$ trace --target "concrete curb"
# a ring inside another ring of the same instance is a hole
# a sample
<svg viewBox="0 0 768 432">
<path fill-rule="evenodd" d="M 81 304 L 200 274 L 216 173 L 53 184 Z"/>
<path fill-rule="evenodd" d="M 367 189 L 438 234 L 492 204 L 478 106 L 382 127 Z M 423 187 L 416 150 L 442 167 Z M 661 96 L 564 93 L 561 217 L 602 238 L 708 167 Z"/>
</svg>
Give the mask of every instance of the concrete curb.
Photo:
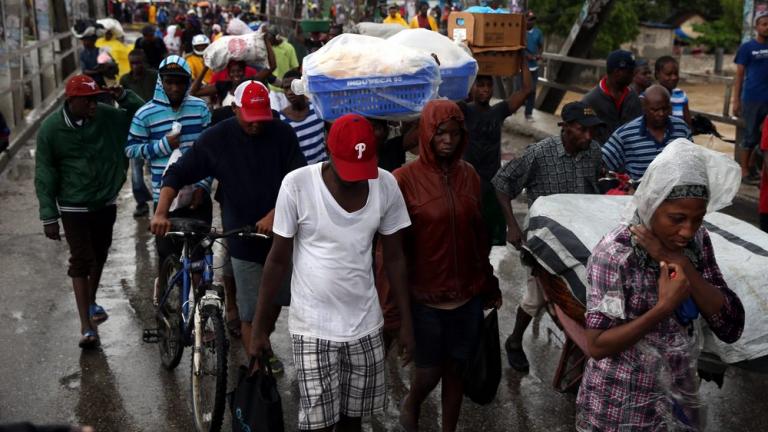
<svg viewBox="0 0 768 432">
<path fill-rule="evenodd" d="M 12 140 L 10 141 L 8 149 L 0 154 L 0 175 L 18 151 L 36 132 L 43 120 L 52 112 L 57 108 L 64 98 L 64 90 L 63 88 L 58 91 L 47 98 L 42 102 L 41 106 L 30 112 L 26 119 L 31 119 L 29 122 L 25 121 L 18 125 L 16 130 L 12 131 Z"/>
</svg>

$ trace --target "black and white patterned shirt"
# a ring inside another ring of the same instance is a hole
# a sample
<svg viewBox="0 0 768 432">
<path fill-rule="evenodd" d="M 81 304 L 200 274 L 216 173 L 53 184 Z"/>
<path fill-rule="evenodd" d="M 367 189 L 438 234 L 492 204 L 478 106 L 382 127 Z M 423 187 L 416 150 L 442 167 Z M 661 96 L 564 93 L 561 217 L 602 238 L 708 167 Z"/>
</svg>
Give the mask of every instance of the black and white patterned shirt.
<svg viewBox="0 0 768 432">
<path fill-rule="evenodd" d="M 544 196 L 563 193 L 591 194 L 598 193 L 597 182 L 601 172 L 601 152 L 600 147 L 596 141 L 592 141 L 588 150 L 582 151 L 574 155 L 568 154 L 564 149 L 561 136 L 552 136 L 529 146 L 520 157 L 510 161 L 499 170 L 493 178 L 492 183 L 497 190 L 515 198 L 526 188 L 529 206 L 540 196 Z"/>
</svg>

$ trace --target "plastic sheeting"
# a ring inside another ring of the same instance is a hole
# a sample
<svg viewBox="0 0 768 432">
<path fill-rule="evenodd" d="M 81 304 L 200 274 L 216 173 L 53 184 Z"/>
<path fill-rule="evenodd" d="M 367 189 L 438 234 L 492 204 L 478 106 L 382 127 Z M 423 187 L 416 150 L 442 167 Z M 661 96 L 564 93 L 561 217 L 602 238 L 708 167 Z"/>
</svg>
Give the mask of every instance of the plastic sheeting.
<svg viewBox="0 0 768 432">
<path fill-rule="evenodd" d="M 410 29 L 399 32 L 387 39 L 402 46 L 414 49 L 428 55 L 435 54 L 439 60 L 440 68 L 454 68 L 477 63 L 466 46 L 455 42 L 443 35 L 433 31 L 424 29 Z"/>
<path fill-rule="evenodd" d="M 346 113 L 356 113 L 364 116 L 392 120 L 407 120 L 418 116 L 426 103 L 436 97 L 441 80 L 437 64 L 432 56 L 393 43 L 387 40 L 365 35 L 344 34 L 335 38 L 320 49 L 304 58 L 302 80 L 293 82 L 292 87 L 296 93 L 308 95 L 323 120 L 332 120 Z"/>
<path fill-rule="evenodd" d="M 225 68 L 230 61 L 235 60 L 243 60 L 251 64 L 255 64 L 266 66 L 267 58 L 266 46 L 264 40 L 264 34 L 262 31 L 246 33 L 241 36 L 224 36 L 211 43 L 205 50 L 203 54 L 204 63 L 214 71 L 219 71 Z"/>
<path fill-rule="evenodd" d="M 673 187 L 681 185 L 706 185 L 710 193 L 707 208 L 708 213 L 716 211 L 730 205 L 740 186 L 741 170 L 730 156 L 701 147 L 686 139 L 679 138 L 666 145 L 664 149 L 651 163 L 640 181 L 640 185 L 633 196 L 632 202 L 625 214 L 625 221 L 630 221 L 637 215 L 644 225 L 650 226 L 651 217 L 662 202 L 666 199 Z"/>
<path fill-rule="evenodd" d="M 541 197 L 534 202 L 530 209 L 526 232 L 526 247 L 543 267 L 551 273 L 562 277 L 569 287 L 575 298 L 586 305 L 586 264 L 591 251 L 603 236 L 622 222 L 622 216 L 633 197 L 626 196 L 607 196 L 563 194 Z M 721 213 L 711 213 L 704 218 L 704 225 L 710 235 L 718 264 L 728 285 L 739 297 L 745 309 L 745 325 L 741 338 L 733 344 L 727 344 L 720 341 L 708 330 L 704 320 L 698 320 L 702 328 L 703 350 L 717 356 L 723 361 L 730 364 L 768 356 L 768 276 L 768 234 L 745 222 Z"/>
<path fill-rule="evenodd" d="M 402 31 L 408 30 L 400 24 L 390 24 L 366 22 L 361 22 L 354 26 L 353 32 L 358 34 L 382 38 L 388 38 Z"/>
</svg>

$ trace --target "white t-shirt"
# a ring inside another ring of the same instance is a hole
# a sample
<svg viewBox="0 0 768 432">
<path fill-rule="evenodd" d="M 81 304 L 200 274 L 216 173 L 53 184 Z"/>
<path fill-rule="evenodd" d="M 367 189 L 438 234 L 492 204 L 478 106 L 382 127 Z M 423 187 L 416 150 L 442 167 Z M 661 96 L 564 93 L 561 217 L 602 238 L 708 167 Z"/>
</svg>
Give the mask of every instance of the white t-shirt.
<svg viewBox="0 0 768 432">
<path fill-rule="evenodd" d="M 394 177 L 387 171 L 379 169 L 379 179 L 369 180 L 369 194 L 365 206 L 356 212 L 350 213 L 343 209 L 333 197 L 322 179 L 322 162 L 295 170 L 285 177 L 281 186 L 276 205 L 273 232 L 280 236 L 294 239 L 293 263 L 289 328 L 290 333 L 339 342 L 357 340 L 381 328 L 383 324 L 383 317 L 374 283 L 372 267 L 372 242 L 375 232 L 389 236 L 410 225 L 410 219 L 402 195 Z"/>
</svg>

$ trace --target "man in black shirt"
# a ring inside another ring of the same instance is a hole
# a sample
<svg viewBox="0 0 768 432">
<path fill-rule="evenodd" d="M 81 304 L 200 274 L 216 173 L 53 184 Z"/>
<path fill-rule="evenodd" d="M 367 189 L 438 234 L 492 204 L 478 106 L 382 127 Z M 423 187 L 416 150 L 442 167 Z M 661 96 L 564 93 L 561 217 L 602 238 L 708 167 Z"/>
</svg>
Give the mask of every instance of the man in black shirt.
<svg viewBox="0 0 768 432">
<path fill-rule="evenodd" d="M 153 69 L 158 69 L 161 62 L 167 55 L 167 49 L 163 41 L 155 36 L 155 27 L 148 25 L 142 29 L 142 37 L 138 38 L 135 43 L 135 48 L 139 48 L 143 50 L 146 56 L 147 62 Z"/>
<path fill-rule="evenodd" d="M 503 122 L 518 109 L 523 106 L 531 90 L 531 76 L 527 67 L 522 67 L 523 84 L 520 90 L 511 94 L 507 100 L 499 102 L 491 106 L 490 101 L 493 94 L 493 80 L 492 76 L 478 75 L 472 89 L 473 101 L 469 103 L 460 102 L 459 106 L 464 114 L 466 128 L 469 133 L 469 143 L 464 154 L 464 160 L 472 164 L 480 176 L 482 184 L 482 202 L 483 214 L 493 245 L 504 245 L 506 236 L 506 226 L 502 211 L 498 204 L 491 181 L 501 165 L 501 137 Z M 525 65 L 523 52 L 520 62 Z"/>
<path fill-rule="evenodd" d="M 234 117 L 224 120 L 203 132 L 193 146 L 174 164 L 169 166 L 164 178 L 157 209 L 152 220 L 151 229 L 157 235 L 163 235 L 171 228 L 167 213 L 171 203 L 182 186 L 210 176 L 216 178 L 222 188 L 218 196 L 222 208 L 223 228 L 229 230 L 253 224 L 259 233 L 271 235 L 275 204 L 282 181 L 286 174 L 306 164 L 295 133 L 289 125 L 275 120 L 270 106 L 268 90 L 259 81 L 245 81 L 235 90 Z M 271 240 L 231 238 L 227 240 L 237 286 L 237 305 L 239 310 L 244 345 L 250 340 L 251 324 L 261 279 L 260 274 L 271 246 Z M 287 284 L 278 304 L 273 306 L 275 317 L 290 300 L 290 288 Z"/>
</svg>

